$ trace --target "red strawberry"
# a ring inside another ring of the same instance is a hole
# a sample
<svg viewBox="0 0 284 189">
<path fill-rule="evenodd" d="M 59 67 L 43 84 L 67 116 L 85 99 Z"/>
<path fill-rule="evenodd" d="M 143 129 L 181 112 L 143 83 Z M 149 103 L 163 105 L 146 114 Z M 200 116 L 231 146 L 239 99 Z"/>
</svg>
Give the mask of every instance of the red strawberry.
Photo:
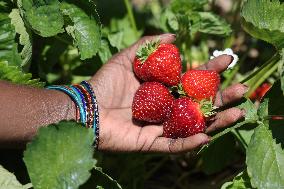
<svg viewBox="0 0 284 189">
<path fill-rule="evenodd" d="M 160 123 L 167 119 L 169 116 L 172 104 L 174 100 L 174 98 L 169 91 L 165 86 L 157 82 L 144 82 L 140 87 L 136 92 L 136 93 L 133 100 L 132 108 L 132 112 L 133 118 L 137 119 L 137 120 L 150 122 L 155 123 Z"/>
<path fill-rule="evenodd" d="M 250 95 L 250 99 L 258 101 L 261 101 L 263 97 L 271 87 L 271 84 L 267 83 L 264 83 L 259 87 Z"/>
<path fill-rule="evenodd" d="M 215 71 L 211 70 L 189 70 L 183 75 L 181 79 L 182 87 L 185 93 L 189 96 L 195 98 L 195 99 L 201 101 L 199 100 L 207 99 L 208 100 L 212 98 L 213 102 L 214 101 L 216 94 L 218 90 L 218 87 L 220 83 L 220 78 L 219 74 Z"/>
<path fill-rule="evenodd" d="M 165 121 L 163 125 L 164 136 L 170 138 L 184 138 L 195 134 L 200 133 L 205 131 L 205 117 L 203 113 L 199 104 L 188 97 L 184 97 L 175 100 L 173 105 L 172 107 L 172 111 L 169 120 Z"/>
<path fill-rule="evenodd" d="M 161 44 L 156 41 L 148 42 L 137 51 L 133 67 L 134 71 L 138 78 L 144 81 L 154 81 L 162 83 L 168 86 L 173 86 L 178 84 L 180 80 L 182 68 L 180 55 L 178 49 L 175 45 L 171 44 Z"/>
</svg>

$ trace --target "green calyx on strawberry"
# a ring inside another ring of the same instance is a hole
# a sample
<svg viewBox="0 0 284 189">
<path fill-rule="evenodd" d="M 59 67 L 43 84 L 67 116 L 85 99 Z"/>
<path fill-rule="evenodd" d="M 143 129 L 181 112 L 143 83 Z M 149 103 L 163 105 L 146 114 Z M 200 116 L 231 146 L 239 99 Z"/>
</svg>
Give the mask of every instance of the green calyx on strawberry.
<svg viewBox="0 0 284 189">
<path fill-rule="evenodd" d="M 152 40 L 154 41 L 147 42 L 143 45 L 145 46 L 141 46 L 136 53 L 136 57 L 139 59 L 140 63 L 141 64 L 142 64 L 146 61 L 150 54 L 154 53 L 154 51 L 156 51 L 160 44 L 160 41 L 158 40 Z"/>
<path fill-rule="evenodd" d="M 218 107 L 213 105 L 212 97 L 210 100 L 204 99 L 199 102 L 200 109 L 204 116 L 204 117 L 208 118 L 206 117 L 210 117 L 216 114 L 216 111 L 215 111 Z"/>
<path fill-rule="evenodd" d="M 191 98 L 187 97 L 181 97 L 183 98 L 176 99 L 173 104 L 171 114 L 168 120 L 163 123 L 163 136 L 170 138 L 185 138 L 195 134 L 204 132 L 206 128 L 205 121 L 206 123 L 206 117 L 211 116 L 216 113 L 214 111 L 215 108 L 210 101 L 204 100 L 200 102 L 200 104 L 195 101 Z"/>
<path fill-rule="evenodd" d="M 180 82 L 182 67 L 180 55 L 178 48 L 172 44 L 161 44 L 160 41 L 150 41 L 140 47 L 136 54 L 136 56 L 133 65 L 133 69 L 137 77 L 143 81 L 154 81 L 162 83 L 167 86 L 172 86 L 176 85 Z"/>
<path fill-rule="evenodd" d="M 161 123 L 167 119 L 169 119 L 168 118 L 170 114 L 172 104 L 174 100 L 174 98 L 166 87 L 160 83 L 156 82 L 144 82 L 136 92 L 133 100 L 132 109 L 132 115 L 134 119 L 142 121 L 146 121 L 152 123 Z"/>
<path fill-rule="evenodd" d="M 182 76 L 181 81 L 183 93 L 199 101 L 205 99 L 214 101 L 217 93 L 220 82 L 220 77 L 218 73 L 216 71 L 212 70 L 189 70 Z"/>
</svg>

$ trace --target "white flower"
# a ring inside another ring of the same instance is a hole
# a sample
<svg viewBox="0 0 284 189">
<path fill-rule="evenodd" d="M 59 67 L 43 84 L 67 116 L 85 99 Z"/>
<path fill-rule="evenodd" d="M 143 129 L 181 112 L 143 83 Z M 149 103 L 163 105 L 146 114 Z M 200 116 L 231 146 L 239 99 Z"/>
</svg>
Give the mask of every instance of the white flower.
<svg viewBox="0 0 284 189">
<path fill-rule="evenodd" d="M 228 48 L 223 51 L 220 51 L 216 50 L 213 52 L 213 56 L 210 57 L 210 59 L 212 59 L 221 55 L 231 55 L 233 57 L 233 61 L 231 63 L 227 68 L 228 69 L 230 69 L 234 67 L 238 61 L 239 60 L 238 55 L 234 54 L 235 53 L 231 50 L 233 49 Z"/>
</svg>

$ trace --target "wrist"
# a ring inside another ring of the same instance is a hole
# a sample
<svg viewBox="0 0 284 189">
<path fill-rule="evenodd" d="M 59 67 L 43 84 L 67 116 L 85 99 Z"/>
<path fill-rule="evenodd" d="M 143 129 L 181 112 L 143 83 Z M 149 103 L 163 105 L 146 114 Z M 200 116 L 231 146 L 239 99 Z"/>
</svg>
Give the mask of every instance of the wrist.
<svg viewBox="0 0 284 189">
<path fill-rule="evenodd" d="M 62 91 L 65 95 L 69 96 L 68 104 L 67 119 L 74 118 L 78 122 L 82 122 L 85 127 L 89 128 L 93 128 L 95 136 L 95 147 L 96 149 L 98 144 L 99 138 L 99 128 L 100 122 L 98 104 L 94 90 L 91 84 L 87 81 L 83 81 L 79 84 L 67 85 L 56 85 L 48 86 L 47 88 L 51 90 Z"/>
<path fill-rule="evenodd" d="M 99 142 L 98 149 L 103 149 L 102 147 L 106 142 L 104 139 L 106 134 L 110 134 L 109 130 L 108 130 L 106 126 L 108 125 L 112 125 L 113 124 L 109 124 L 109 110 L 105 105 L 107 98 L 105 98 L 104 94 L 105 90 L 103 86 L 101 84 L 101 82 L 100 82 L 93 77 L 92 79 L 88 81 L 91 85 L 93 89 L 96 96 L 98 106 L 99 116 L 100 127 L 99 132 L 100 139 Z M 107 99 L 110 100 L 112 99 Z M 106 131 L 107 129 L 108 131 Z"/>
<path fill-rule="evenodd" d="M 50 93 L 52 97 L 53 100 L 54 98 L 54 103 L 55 103 L 53 107 L 57 107 L 56 112 L 57 110 L 57 115 L 61 115 L 59 116 L 58 117 L 58 121 L 65 120 L 75 120 L 76 118 L 76 106 L 72 99 L 66 94 L 62 92 L 54 90 L 48 90 L 48 93 Z"/>
<path fill-rule="evenodd" d="M 76 106 L 76 104 L 74 102 L 68 95 L 64 94 L 66 99 L 67 106 L 66 115 L 65 119 L 68 120 L 76 120 L 77 111 Z"/>
</svg>

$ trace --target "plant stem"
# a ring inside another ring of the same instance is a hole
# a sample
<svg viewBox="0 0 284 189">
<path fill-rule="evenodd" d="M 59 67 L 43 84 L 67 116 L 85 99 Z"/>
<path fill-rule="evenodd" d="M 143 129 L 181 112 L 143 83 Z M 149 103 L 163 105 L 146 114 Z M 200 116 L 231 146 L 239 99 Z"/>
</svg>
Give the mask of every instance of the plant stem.
<svg viewBox="0 0 284 189">
<path fill-rule="evenodd" d="M 130 22 L 134 30 L 136 37 L 138 38 L 139 36 L 136 24 L 134 17 L 134 16 L 131 5 L 130 4 L 129 0 L 124 0 L 124 3 L 126 7 L 128 16 L 130 20 Z"/>
<path fill-rule="evenodd" d="M 279 60 L 279 56 L 277 52 L 276 54 L 274 54 L 272 58 L 271 58 L 265 63 L 257 70 L 241 81 L 240 83 L 244 83 L 250 80 L 251 79 L 261 71 L 263 71 L 261 70 L 265 68 L 265 67 L 273 62 L 275 62 Z"/>
<path fill-rule="evenodd" d="M 231 127 L 226 129 L 221 132 L 218 133 L 212 137 L 211 138 L 211 139 L 210 143 L 201 147 L 197 153 L 198 156 L 201 152 L 202 152 L 210 145 L 214 143 L 216 139 L 217 140 L 220 137 L 230 132 L 234 129 L 236 129 L 246 124 L 250 123 L 254 123 L 256 121 L 252 120 L 245 120 L 243 121 L 238 123 Z"/>
<path fill-rule="evenodd" d="M 245 96 L 248 97 L 264 82 L 267 78 L 277 70 L 280 58 L 279 54 L 277 53 L 256 71 L 250 75 L 240 83 L 242 83 L 248 84 L 249 90 L 246 94 Z"/>
<path fill-rule="evenodd" d="M 261 78 L 257 80 L 257 81 L 253 87 L 251 87 L 246 96 L 248 97 L 248 96 L 254 92 L 254 90 L 258 88 L 268 77 L 276 71 L 278 67 L 278 63 L 275 63 Z"/>
<path fill-rule="evenodd" d="M 232 69 L 230 74 L 222 84 L 221 89 L 223 90 L 229 86 L 232 82 L 235 76 L 238 72 L 240 67 L 238 64 L 237 66 L 236 66 Z"/>
</svg>

